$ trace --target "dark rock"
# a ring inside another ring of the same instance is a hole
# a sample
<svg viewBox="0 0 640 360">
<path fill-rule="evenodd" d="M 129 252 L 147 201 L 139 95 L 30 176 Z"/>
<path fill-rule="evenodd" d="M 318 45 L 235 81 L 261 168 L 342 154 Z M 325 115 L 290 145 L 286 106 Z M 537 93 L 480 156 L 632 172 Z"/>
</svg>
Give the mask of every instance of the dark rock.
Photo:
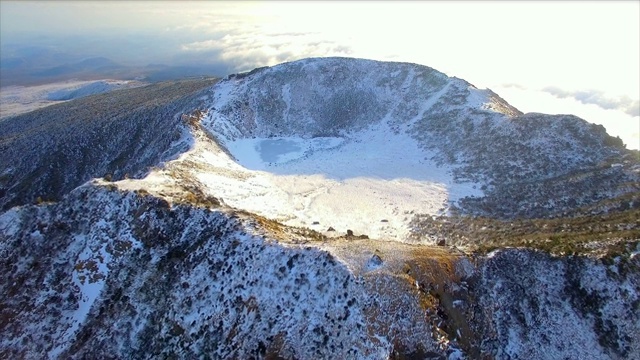
<svg viewBox="0 0 640 360">
<path fill-rule="evenodd" d="M 443 238 L 441 241 L 440 239 L 437 243 L 438 246 L 446 246 L 446 242 Z"/>
<path fill-rule="evenodd" d="M 327 232 L 335 231 L 336 230 L 332 227 L 329 227 L 327 230 Z"/>
<path fill-rule="evenodd" d="M 175 323 L 174 323 L 170 333 L 173 336 L 179 336 L 183 334 L 184 334 L 185 330 L 179 324 Z"/>
<path fill-rule="evenodd" d="M 347 230 L 347 236 L 350 237 L 354 236 L 353 231 L 351 230 Z"/>
<path fill-rule="evenodd" d="M 368 262 L 369 265 L 377 267 L 382 265 L 383 261 L 378 254 L 374 254 L 370 259 Z"/>
<path fill-rule="evenodd" d="M 317 221 L 315 221 L 311 224 L 314 225 L 318 225 L 321 224 Z"/>
<path fill-rule="evenodd" d="M 388 223 L 388 220 L 386 219 L 382 219 L 381 222 L 386 223 Z"/>
</svg>

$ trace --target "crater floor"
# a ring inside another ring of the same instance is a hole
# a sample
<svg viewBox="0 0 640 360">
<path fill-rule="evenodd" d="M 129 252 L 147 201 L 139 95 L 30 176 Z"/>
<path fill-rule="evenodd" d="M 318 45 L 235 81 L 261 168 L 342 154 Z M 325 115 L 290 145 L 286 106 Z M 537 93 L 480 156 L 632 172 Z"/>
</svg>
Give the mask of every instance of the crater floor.
<svg viewBox="0 0 640 360">
<path fill-rule="evenodd" d="M 195 176 L 205 187 L 208 194 L 224 200 L 227 204 L 277 220 L 287 225 L 308 227 L 328 235 L 341 234 L 349 230 L 375 238 L 403 241 L 409 230 L 408 224 L 413 213 L 440 214 L 447 211 L 449 203 L 465 196 L 481 194 L 472 183 L 454 183 L 447 167 L 438 167 L 430 159 L 430 154 L 424 152 L 409 135 L 392 132 L 386 124 L 382 123 L 343 138 L 270 138 L 240 139 L 226 145 L 234 159 L 224 152 L 197 147 L 193 154 L 210 169 L 197 172 Z M 225 170 L 211 172 L 210 166 Z"/>
</svg>

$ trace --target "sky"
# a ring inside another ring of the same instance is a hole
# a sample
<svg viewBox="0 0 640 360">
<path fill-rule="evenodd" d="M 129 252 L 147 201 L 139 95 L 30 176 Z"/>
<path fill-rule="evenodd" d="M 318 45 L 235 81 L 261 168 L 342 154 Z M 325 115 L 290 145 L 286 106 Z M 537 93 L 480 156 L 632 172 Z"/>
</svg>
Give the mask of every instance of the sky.
<svg viewBox="0 0 640 360">
<path fill-rule="evenodd" d="M 366 1 L 346 2 L 330 1 L 234 2 L 203 1 L 189 2 L 157 1 L 124 2 L 0 1 L 0 44 L 36 42 L 91 56 L 104 56 L 124 64 L 141 65 L 162 63 L 172 65 L 207 64 L 222 75 L 314 56 L 341 56 L 418 63 L 466 80 L 478 87 L 491 89 L 524 112 L 572 113 L 592 122 L 604 125 L 610 134 L 620 136 L 629 148 L 640 149 L 640 1 L 571 1 L 565 2 L 531 1 L 468 1 L 414 1 L 404 2 Z"/>
</svg>

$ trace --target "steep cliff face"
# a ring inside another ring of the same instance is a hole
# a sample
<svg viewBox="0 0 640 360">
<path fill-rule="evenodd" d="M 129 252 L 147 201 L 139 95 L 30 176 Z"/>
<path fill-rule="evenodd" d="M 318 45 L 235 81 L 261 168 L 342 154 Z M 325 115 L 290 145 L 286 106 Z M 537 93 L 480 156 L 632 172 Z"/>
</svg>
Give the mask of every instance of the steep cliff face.
<svg viewBox="0 0 640 360">
<path fill-rule="evenodd" d="M 0 358 L 352 358 L 356 359 L 417 358 L 488 358 L 595 359 L 640 358 L 640 222 L 640 173 L 637 155 L 620 147 L 604 130 L 575 117 L 520 113 L 495 94 L 420 65 L 331 58 L 310 59 L 231 76 L 217 83 L 206 80 L 134 89 L 70 102 L 0 122 L 2 207 L 0 226 Z M 122 112 L 109 113 L 109 103 L 120 100 Z M 95 122 L 89 105 L 99 104 Z M 29 205 L 39 195 L 43 201 Z"/>
</svg>

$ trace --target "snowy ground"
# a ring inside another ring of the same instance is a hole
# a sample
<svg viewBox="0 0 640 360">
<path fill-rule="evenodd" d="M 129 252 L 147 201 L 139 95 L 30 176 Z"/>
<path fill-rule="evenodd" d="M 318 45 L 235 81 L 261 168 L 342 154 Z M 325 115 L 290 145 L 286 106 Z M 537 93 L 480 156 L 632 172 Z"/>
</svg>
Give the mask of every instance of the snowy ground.
<svg viewBox="0 0 640 360">
<path fill-rule="evenodd" d="M 303 138 L 239 139 L 228 144 L 229 151 L 236 157 L 236 162 L 223 152 L 210 149 L 199 149 L 197 144 L 193 155 L 206 166 L 195 175 L 211 195 L 222 199 L 229 205 L 256 213 L 293 226 L 303 226 L 331 235 L 343 235 L 349 228 L 356 234 L 365 234 L 373 238 L 403 241 L 409 230 L 408 225 L 413 213 L 439 214 L 447 210 L 449 202 L 470 195 L 479 195 L 480 191 L 473 188 L 475 184 L 458 184 L 453 182 L 446 167 L 438 167 L 429 160 L 430 155 L 421 150 L 413 139 L 405 134 L 395 134 L 383 123 L 365 131 L 356 133 L 347 138 Z M 330 227 L 337 232 L 326 232 Z"/>
<path fill-rule="evenodd" d="M 84 81 L 71 80 L 67 81 L 34 86 L 11 86 L 0 88 L 0 118 L 21 114 L 64 101 L 89 95 L 96 94 L 118 89 L 135 87 L 144 85 L 146 84 L 138 81 L 112 80 Z"/>
</svg>

